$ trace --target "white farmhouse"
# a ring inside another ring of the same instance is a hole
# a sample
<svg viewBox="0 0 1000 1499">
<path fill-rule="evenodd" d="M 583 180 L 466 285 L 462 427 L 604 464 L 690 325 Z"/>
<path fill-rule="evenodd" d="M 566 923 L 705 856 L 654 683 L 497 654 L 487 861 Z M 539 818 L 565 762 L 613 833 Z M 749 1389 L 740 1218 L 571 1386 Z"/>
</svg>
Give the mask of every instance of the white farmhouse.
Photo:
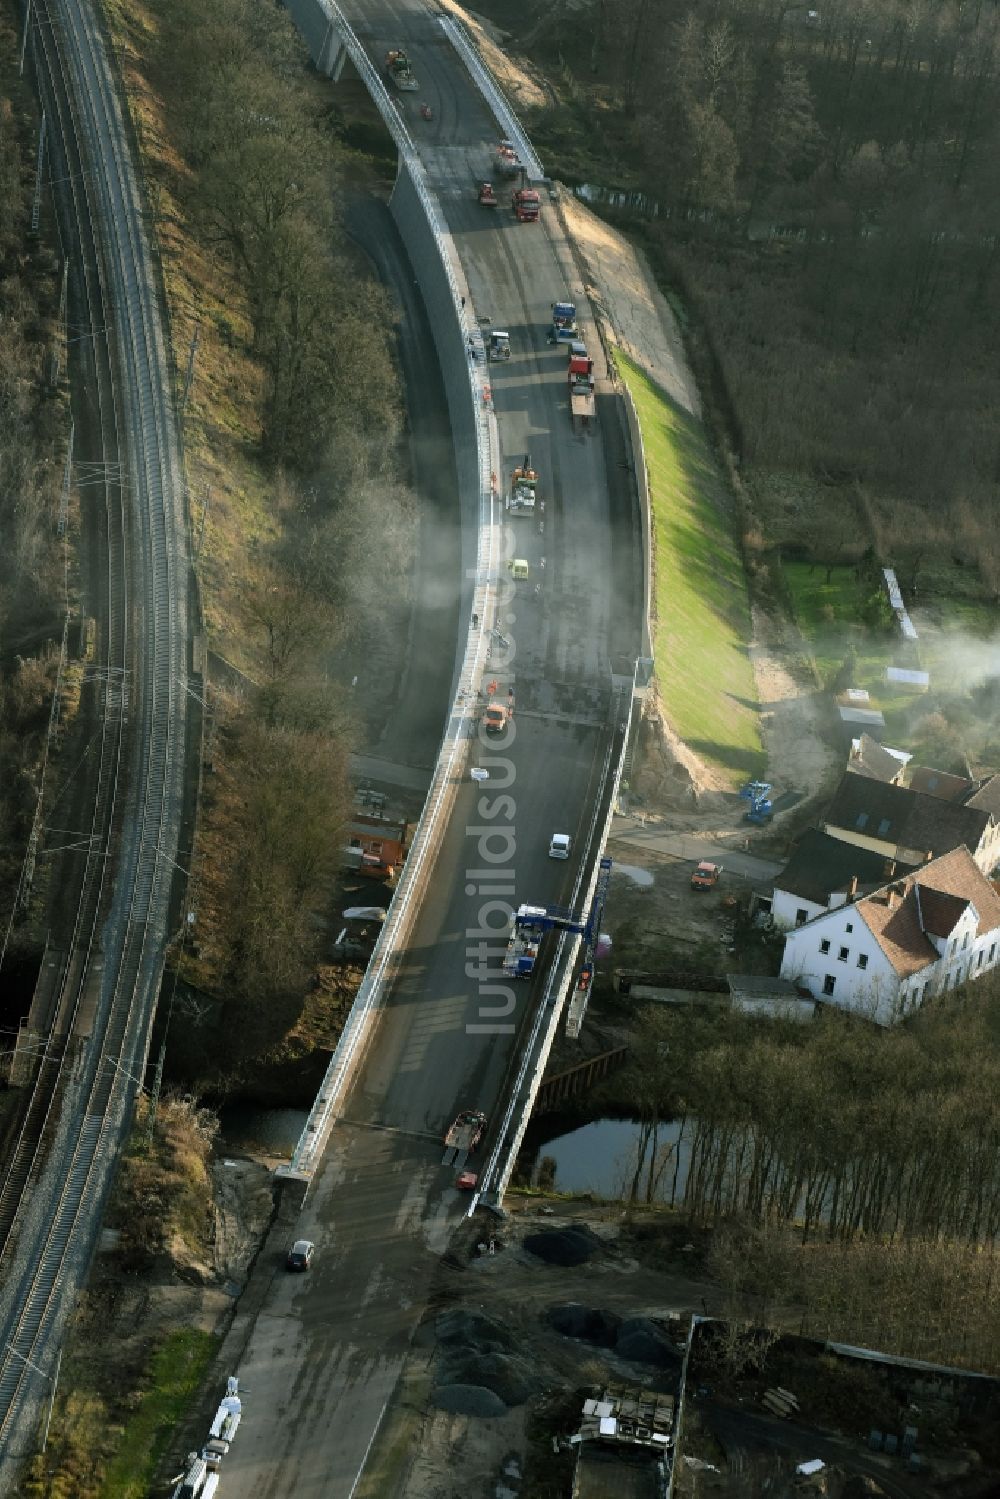
<svg viewBox="0 0 1000 1499">
<path fill-rule="evenodd" d="M 931 996 L 978 977 L 996 966 L 1000 952 L 1000 897 L 964 845 L 928 862 L 871 893 L 831 909 L 791 931 L 786 939 L 781 974 L 820 1000 L 857 1013 L 881 1025 L 892 1025 Z"/>
</svg>

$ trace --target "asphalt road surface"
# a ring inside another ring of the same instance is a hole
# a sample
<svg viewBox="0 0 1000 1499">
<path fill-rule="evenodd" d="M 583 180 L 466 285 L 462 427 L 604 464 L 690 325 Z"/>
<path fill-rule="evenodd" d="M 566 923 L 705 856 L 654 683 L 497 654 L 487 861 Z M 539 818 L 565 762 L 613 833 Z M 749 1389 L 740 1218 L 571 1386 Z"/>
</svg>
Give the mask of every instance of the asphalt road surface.
<svg viewBox="0 0 1000 1499">
<path fill-rule="evenodd" d="M 374 755 L 394 763 L 433 770 L 450 701 L 451 664 L 459 638 L 459 602 L 461 590 L 461 537 L 458 486 L 445 393 L 431 330 L 409 257 L 387 204 L 371 196 L 351 198 L 346 214 L 347 230 L 367 254 L 379 276 L 392 293 L 400 312 L 397 348 L 406 394 L 412 479 L 417 499 L 418 537 L 412 584 L 414 600 L 396 703 L 378 746 L 370 746 Z"/>
<path fill-rule="evenodd" d="M 369 1054 L 294 1232 L 319 1246 L 308 1275 L 284 1275 L 276 1262 L 257 1267 L 270 1282 L 238 1371 L 246 1396 L 244 1422 L 225 1467 L 225 1489 L 266 1499 L 359 1499 L 371 1489 L 371 1471 L 382 1460 L 377 1436 L 438 1261 L 467 1202 L 454 1187 L 454 1170 L 442 1167 L 442 1134 L 460 1108 L 494 1110 L 516 1050 L 518 1028 L 538 998 L 540 980 L 516 985 L 516 1013 L 501 1017 L 484 1013 L 499 1004 L 465 970 L 483 899 L 478 871 L 488 867 L 477 829 L 505 830 L 484 851 L 497 853 L 512 832 L 510 855 L 497 866 L 512 871 L 511 900 L 549 903 L 569 900 L 578 869 L 546 858 L 549 835 L 556 830 L 582 836 L 588 824 L 607 747 L 611 653 L 638 650 L 638 566 L 626 476 L 613 457 L 609 485 L 602 431 L 574 436 L 569 423 L 565 350 L 548 349 L 545 333 L 550 305 L 573 285 L 573 268 L 548 205 L 540 225 L 518 225 L 503 207 L 492 214 L 474 201 L 474 182 L 487 176 L 496 127 L 430 13 L 374 3 L 347 12 L 379 67 L 389 45 L 406 45 L 422 88 L 407 100 L 408 118 L 463 260 L 478 313 L 511 330 L 511 362 L 492 370 L 506 471 L 529 449 L 546 503 L 543 532 L 535 518 L 514 520 L 516 555 L 529 559 L 531 574 L 500 623 L 513 648 L 506 658 L 518 701 L 508 805 L 499 807 L 490 786 L 463 785 L 406 955 Z M 431 102 L 435 118 L 421 135 L 416 99 Z M 609 438 L 617 443 L 617 418 L 612 408 Z"/>
</svg>

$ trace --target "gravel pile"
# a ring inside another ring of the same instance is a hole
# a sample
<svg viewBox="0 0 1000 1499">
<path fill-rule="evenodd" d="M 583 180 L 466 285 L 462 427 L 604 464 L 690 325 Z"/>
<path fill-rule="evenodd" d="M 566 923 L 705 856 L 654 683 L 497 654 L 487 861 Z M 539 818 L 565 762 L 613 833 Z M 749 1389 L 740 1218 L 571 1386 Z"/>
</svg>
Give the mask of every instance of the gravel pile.
<svg viewBox="0 0 1000 1499">
<path fill-rule="evenodd" d="M 682 1363 L 682 1356 L 659 1327 L 648 1318 L 632 1318 L 621 1323 L 615 1345 L 615 1351 L 621 1358 L 671 1371 L 679 1371 Z"/>
<path fill-rule="evenodd" d="M 623 1319 L 615 1313 L 571 1303 L 552 1306 L 545 1312 L 545 1320 L 557 1331 L 566 1336 L 582 1340 L 601 1348 L 612 1349 L 620 1358 L 674 1372 L 679 1371 L 683 1357 L 662 1329 L 653 1320 L 643 1317 Z"/>
<path fill-rule="evenodd" d="M 514 1351 L 518 1341 L 506 1326 L 482 1312 L 458 1307 L 441 1313 L 435 1320 L 434 1329 L 439 1344 L 452 1345 L 485 1353 Z"/>
<path fill-rule="evenodd" d="M 497 1396 L 507 1408 L 522 1405 L 541 1388 L 532 1365 L 525 1360 L 514 1358 L 500 1353 L 486 1354 L 456 1349 L 449 1349 L 439 1360 L 436 1369 L 436 1382 L 440 1387 L 471 1386 L 484 1388 Z"/>
<path fill-rule="evenodd" d="M 524 1240 L 524 1248 L 548 1264 L 566 1267 L 574 1267 L 585 1263 L 602 1248 L 601 1241 L 584 1225 L 571 1225 L 565 1228 L 544 1231 L 527 1236 Z"/>
<path fill-rule="evenodd" d="M 566 1336 L 584 1340 L 596 1346 L 609 1349 L 614 1347 L 622 1319 L 617 1314 L 587 1307 L 577 1303 L 551 1306 L 545 1313 L 546 1321 L 557 1331 Z"/>
<path fill-rule="evenodd" d="M 440 1386 L 435 1390 L 433 1398 L 436 1407 L 449 1412 L 466 1416 L 491 1419 L 506 1415 L 507 1408 L 502 1400 L 490 1390 L 478 1386 L 462 1384 Z"/>
</svg>

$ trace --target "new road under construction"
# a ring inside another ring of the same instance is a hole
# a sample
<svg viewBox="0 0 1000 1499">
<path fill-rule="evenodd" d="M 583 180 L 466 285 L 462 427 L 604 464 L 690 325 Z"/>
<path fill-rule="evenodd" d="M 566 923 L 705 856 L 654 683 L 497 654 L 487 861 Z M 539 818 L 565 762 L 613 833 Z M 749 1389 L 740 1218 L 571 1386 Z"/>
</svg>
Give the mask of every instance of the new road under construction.
<svg viewBox="0 0 1000 1499">
<path fill-rule="evenodd" d="M 381 1430 L 435 1274 L 465 1214 L 495 1217 L 555 1029 L 580 1019 L 600 920 L 593 920 L 613 794 L 624 756 L 642 639 L 643 577 L 638 506 L 620 408 L 568 240 L 532 153 L 467 45 L 430 6 L 369 0 L 337 12 L 310 0 L 292 0 L 291 12 L 321 65 L 341 74 L 340 90 L 359 88 L 337 47 L 341 45 L 396 136 L 402 170 L 391 206 L 428 306 L 445 378 L 461 490 L 466 581 L 452 705 L 435 778 L 397 894 L 340 1048 L 285 1180 L 285 1231 L 317 1244 L 317 1258 L 307 1277 L 272 1276 L 266 1250 L 253 1315 L 239 1316 L 221 1356 L 255 1398 L 224 1469 L 222 1491 L 314 1496 L 375 1494 Z M 503 971 L 512 914 L 521 904 L 574 915 L 546 935 L 530 975 L 514 981 Z M 481 185 L 502 175 L 514 147 L 521 187 L 540 188 L 538 222 L 528 228 L 512 214 L 484 215 Z M 570 425 L 566 342 L 585 342 L 594 415 L 589 434 Z M 382 83 L 385 56 L 403 50 L 432 114 L 409 136 L 410 106 Z M 550 341 L 554 301 L 574 306 L 572 336 Z M 503 330 L 503 357 L 487 359 L 493 329 Z M 515 469 L 522 499 L 511 514 Z M 555 834 L 567 855 L 549 856 Z"/>
<path fill-rule="evenodd" d="M 529 143 L 461 31 L 419 0 L 371 0 L 342 14 L 326 0 L 291 0 L 289 8 L 323 70 L 340 73 L 346 51 L 357 75 L 338 86 L 369 89 L 397 142 L 401 167 L 391 206 L 435 331 L 466 512 L 462 514 L 464 590 L 452 699 L 428 804 L 351 1019 L 283 1186 L 282 1222 L 317 1256 L 308 1276 L 272 1276 L 266 1251 L 220 1355 L 251 1396 L 234 1445 L 193 1454 L 194 1487 L 299 1497 L 357 1494 L 439 1261 L 465 1213 L 496 1214 L 556 1026 L 579 1024 L 599 928 L 603 849 L 626 747 L 641 653 L 644 586 L 638 505 L 620 407 L 561 220 Z M 60 1330 L 89 1260 L 111 1176 L 144 1071 L 176 871 L 186 863 L 185 763 L 192 739 L 190 617 L 180 460 L 156 289 L 124 120 L 102 38 L 84 0 L 48 0 L 34 7 L 29 36 L 66 186 L 61 224 L 80 310 L 94 331 L 108 329 L 106 362 L 94 373 L 95 406 L 82 432 L 105 479 L 107 587 L 92 690 L 102 735 L 102 771 L 93 792 L 93 835 L 77 862 L 73 927 L 47 957 L 34 1014 L 50 1027 L 19 1155 L 5 1188 L 7 1274 L 3 1277 L 0 1492 L 11 1492 L 55 1377 Z M 557 924 L 525 981 L 511 984 L 503 966 L 512 910 L 584 913 Z M 563 330 L 551 341 L 554 299 L 573 307 L 573 336 L 587 345 L 590 433 L 571 427 Z M 505 496 L 490 475 L 510 473 L 527 453 L 545 494 L 507 526 Z M 514 212 L 486 216 L 469 183 L 506 178 Z M 479 738 L 487 676 L 504 721 Z M 407 101 L 420 79 L 420 148 L 409 137 Z M 505 332 L 501 359 L 486 363 L 489 329 Z"/>
</svg>

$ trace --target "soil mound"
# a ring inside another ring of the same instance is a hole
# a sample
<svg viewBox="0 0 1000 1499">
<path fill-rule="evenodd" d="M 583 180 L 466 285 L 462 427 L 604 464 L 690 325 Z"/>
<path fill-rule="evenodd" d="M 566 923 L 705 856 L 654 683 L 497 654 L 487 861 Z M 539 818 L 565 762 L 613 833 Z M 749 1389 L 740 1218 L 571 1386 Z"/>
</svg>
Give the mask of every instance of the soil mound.
<svg viewBox="0 0 1000 1499">
<path fill-rule="evenodd" d="M 437 1387 L 433 1397 L 435 1407 L 449 1412 L 467 1416 L 491 1419 L 506 1415 L 507 1408 L 502 1400 L 490 1390 L 479 1386 L 460 1384 Z"/>
<path fill-rule="evenodd" d="M 546 1263 L 566 1267 L 574 1267 L 585 1263 L 602 1247 L 599 1239 L 584 1225 L 573 1225 L 560 1229 L 549 1230 L 526 1236 L 523 1247 Z"/>
</svg>

